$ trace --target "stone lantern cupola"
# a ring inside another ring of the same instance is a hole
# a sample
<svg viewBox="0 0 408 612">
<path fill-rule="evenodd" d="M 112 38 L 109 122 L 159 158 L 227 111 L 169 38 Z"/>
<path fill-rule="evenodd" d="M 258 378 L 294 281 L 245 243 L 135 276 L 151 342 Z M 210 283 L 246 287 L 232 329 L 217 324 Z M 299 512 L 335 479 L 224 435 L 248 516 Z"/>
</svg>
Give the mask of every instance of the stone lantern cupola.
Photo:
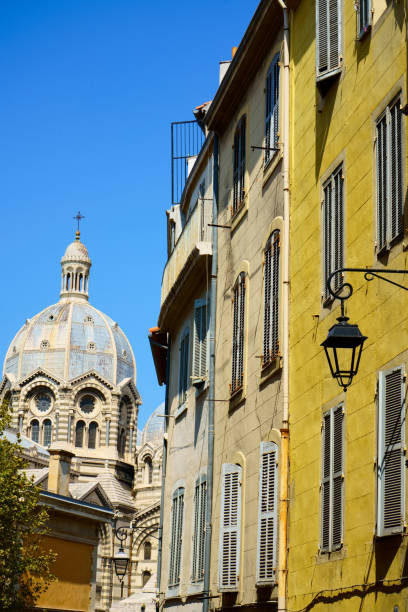
<svg viewBox="0 0 408 612">
<path fill-rule="evenodd" d="M 76 240 L 70 244 L 67 248 L 64 255 L 61 260 L 62 271 L 61 278 L 61 290 L 60 297 L 65 298 L 77 297 L 88 301 L 89 270 L 92 264 L 86 247 L 80 240 L 80 232 L 76 231 Z"/>
</svg>

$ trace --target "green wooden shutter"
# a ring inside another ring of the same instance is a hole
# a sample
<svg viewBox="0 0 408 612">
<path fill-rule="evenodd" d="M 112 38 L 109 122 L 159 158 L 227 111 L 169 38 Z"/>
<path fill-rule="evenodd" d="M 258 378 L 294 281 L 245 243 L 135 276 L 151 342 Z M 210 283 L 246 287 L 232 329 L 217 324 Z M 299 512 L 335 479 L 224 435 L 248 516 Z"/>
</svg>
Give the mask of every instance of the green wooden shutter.
<svg viewBox="0 0 408 612">
<path fill-rule="evenodd" d="M 405 440 L 405 403 L 404 374 L 402 366 L 380 373 L 379 378 L 378 429 L 378 460 L 377 473 L 378 477 L 377 490 L 377 536 L 384 536 L 403 532 L 405 516 L 405 454 L 404 450 Z"/>
<path fill-rule="evenodd" d="M 257 584 L 272 584 L 276 582 L 277 551 L 277 512 L 278 500 L 277 496 L 278 490 L 278 448 L 276 444 L 272 442 L 262 442 L 260 450 L 259 506 L 258 515 L 258 540 L 257 563 Z"/>
<path fill-rule="evenodd" d="M 222 469 L 221 507 L 220 528 L 219 563 L 219 591 L 238 591 L 238 584 L 240 561 L 240 540 L 241 518 L 241 488 L 242 468 L 234 464 L 223 464 Z"/>
</svg>

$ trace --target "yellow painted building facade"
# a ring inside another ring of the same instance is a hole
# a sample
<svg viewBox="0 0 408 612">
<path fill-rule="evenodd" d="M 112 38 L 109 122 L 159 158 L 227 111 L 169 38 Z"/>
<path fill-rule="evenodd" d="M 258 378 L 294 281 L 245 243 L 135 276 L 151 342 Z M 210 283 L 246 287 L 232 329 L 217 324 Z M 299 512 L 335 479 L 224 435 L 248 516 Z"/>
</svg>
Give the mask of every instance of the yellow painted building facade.
<svg viewBox="0 0 408 612">
<path fill-rule="evenodd" d="M 406 3 L 400 2 L 346 2 L 318 2 L 319 16 L 312 0 L 303 0 L 291 17 L 291 117 L 290 396 L 290 498 L 288 610 L 322 610 L 329 606 L 334 610 L 407 610 L 408 593 L 406 532 L 405 439 L 405 403 L 408 338 L 406 292 L 378 279 L 367 281 L 362 273 L 345 272 L 344 280 L 353 284 L 354 292 L 345 305 L 351 323 L 356 323 L 367 337 L 358 373 L 346 393 L 331 376 L 321 343 L 340 314 L 339 300 L 331 300 L 323 283 L 329 272 L 341 267 L 404 269 L 407 265 L 406 194 L 406 119 L 404 113 L 407 97 Z M 338 7 L 338 49 L 329 35 L 330 50 L 339 60 L 332 71 L 325 63 L 334 59 L 321 48 L 316 67 L 316 46 L 327 44 L 321 32 L 332 6 Z M 392 504 L 396 514 L 387 527 L 387 513 Z M 402 409 L 394 411 L 400 401 Z"/>
</svg>

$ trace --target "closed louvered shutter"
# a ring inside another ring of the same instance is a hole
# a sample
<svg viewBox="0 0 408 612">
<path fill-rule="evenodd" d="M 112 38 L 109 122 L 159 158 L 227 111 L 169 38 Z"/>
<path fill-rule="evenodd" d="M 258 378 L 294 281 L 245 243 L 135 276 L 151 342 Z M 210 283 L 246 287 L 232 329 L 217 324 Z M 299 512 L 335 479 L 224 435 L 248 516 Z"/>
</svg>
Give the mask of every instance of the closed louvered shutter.
<svg viewBox="0 0 408 612">
<path fill-rule="evenodd" d="M 263 354 L 263 364 L 266 365 L 274 358 L 280 354 L 279 345 L 279 307 L 280 285 L 280 234 L 279 230 L 275 230 L 268 240 L 264 253 L 264 331 Z"/>
<path fill-rule="evenodd" d="M 340 405 L 325 414 L 323 420 L 321 500 L 321 552 L 327 552 L 339 549 L 342 545 L 343 533 L 343 493 L 344 487 L 343 464 L 343 440 L 344 436 L 343 425 L 344 418 L 342 405 Z"/>
<path fill-rule="evenodd" d="M 400 236 L 403 230 L 403 201 L 402 178 L 402 127 L 401 123 L 400 98 L 388 106 L 378 121 L 376 128 L 376 156 L 377 190 L 377 245 L 378 251 L 392 246 L 392 242 Z"/>
<path fill-rule="evenodd" d="M 270 148 L 277 148 L 279 131 L 279 54 L 276 54 L 268 71 L 265 86 L 265 163 L 266 165 L 276 152 L 268 150 Z"/>
<path fill-rule="evenodd" d="M 194 501 L 194 523 L 193 546 L 192 582 L 203 581 L 204 569 L 205 532 L 206 508 L 206 480 L 200 480 L 196 482 Z"/>
<path fill-rule="evenodd" d="M 188 387 L 189 353 L 189 331 L 184 331 L 180 344 L 180 354 L 179 377 L 179 403 L 182 404 L 186 401 L 186 395 Z"/>
<path fill-rule="evenodd" d="M 168 583 L 169 587 L 177 586 L 180 582 L 181 559 L 182 543 L 183 522 L 184 504 L 184 488 L 178 488 L 173 495 L 172 511 L 171 528 L 172 526 L 169 565 L 169 579 Z"/>
<path fill-rule="evenodd" d="M 245 192 L 245 177 L 246 155 L 246 120 L 244 115 L 240 120 L 237 126 L 234 138 L 233 170 L 233 196 L 232 213 L 235 214 L 244 200 Z"/>
<path fill-rule="evenodd" d="M 208 368 L 207 353 L 207 340 L 209 324 L 209 304 L 204 300 L 195 300 L 194 321 L 193 352 L 193 382 L 201 381 L 206 377 Z"/>
<path fill-rule="evenodd" d="M 316 63 L 317 77 L 329 76 L 340 68 L 341 64 L 341 35 L 342 29 L 341 0 L 317 0 L 316 5 Z"/>
<path fill-rule="evenodd" d="M 330 295 L 327 288 L 327 281 L 330 275 L 335 270 L 344 267 L 344 211 L 343 166 L 341 165 L 335 171 L 326 182 L 323 187 L 322 221 L 323 223 L 323 293 L 324 299 L 328 299 Z M 339 273 L 332 281 L 332 288 L 336 290 L 342 285 L 342 277 Z"/>
<path fill-rule="evenodd" d="M 232 369 L 231 394 L 241 388 L 243 384 L 244 364 L 244 351 L 245 329 L 245 273 L 241 273 L 234 287 L 233 294 L 233 326 L 232 359 Z"/>
<path fill-rule="evenodd" d="M 377 535 L 384 536 L 402 532 L 404 527 L 405 513 L 405 456 L 404 452 L 405 438 L 405 401 L 403 367 L 399 367 L 388 371 L 380 372 L 379 381 L 378 450 L 378 463 L 377 470 L 378 476 Z"/>
<path fill-rule="evenodd" d="M 260 470 L 259 493 L 258 538 L 257 571 L 257 583 L 270 584 L 276 582 L 277 546 L 277 514 L 278 460 L 278 448 L 276 444 L 272 442 L 262 442 L 260 452 Z"/>
<path fill-rule="evenodd" d="M 241 480 L 242 468 L 234 464 L 223 464 L 222 469 L 222 482 L 220 532 L 219 565 L 219 587 L 220 591 L 237 591 L 238 587 L 240 556 L 241 503 Z"/>
</svg>

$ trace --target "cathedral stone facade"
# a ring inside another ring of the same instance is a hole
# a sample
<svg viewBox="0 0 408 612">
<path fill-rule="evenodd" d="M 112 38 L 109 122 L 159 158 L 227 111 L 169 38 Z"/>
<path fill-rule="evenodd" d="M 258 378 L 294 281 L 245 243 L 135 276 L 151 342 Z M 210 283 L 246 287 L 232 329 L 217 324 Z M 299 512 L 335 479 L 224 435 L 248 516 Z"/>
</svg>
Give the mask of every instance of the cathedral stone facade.
<svg viewBox="0 0 408 612">
<path fill-rule="evenodd" d="M 87 502 L 110 506 L 115 512 L 116 526 L 126 528 L 128 536 L 124 545 L 130 557 L 129 571 L 126 578 L 124 595 L 129 595 L 155 578 L 157 557 L 157 534 L 160 503 L 161 477 L 161 455 L 163 420 L 153 414 L 143 432 L 138 432 L 137 423 L 140 398 L 136 385 L 136 365 L 131 345 L 117 323 L 88 302 L 91 261 L 78 231 L 75 240 L 67 248 L 61 260 L 61 288 L 59 301 L 25 322 L 12 341 L 6 354 L 0 389 L 0 399 L 7 398 L 11 405 L 13 429 L 35 448 L 44 448 L 46 459 L 48 454 L 46 449 L 63 448 L 73 454 L 69 495 Z M 112 559 L 118 547 L 112 527 L 108 525 L 101 532 L 98 553 L 94 609 L 107 611 L 120 597 L 120 584 L 114 572 Z M 47 488 L 47 460 L 40 462 L 29 461 L 30 474 L 41 487 Z"/>
</svg>

